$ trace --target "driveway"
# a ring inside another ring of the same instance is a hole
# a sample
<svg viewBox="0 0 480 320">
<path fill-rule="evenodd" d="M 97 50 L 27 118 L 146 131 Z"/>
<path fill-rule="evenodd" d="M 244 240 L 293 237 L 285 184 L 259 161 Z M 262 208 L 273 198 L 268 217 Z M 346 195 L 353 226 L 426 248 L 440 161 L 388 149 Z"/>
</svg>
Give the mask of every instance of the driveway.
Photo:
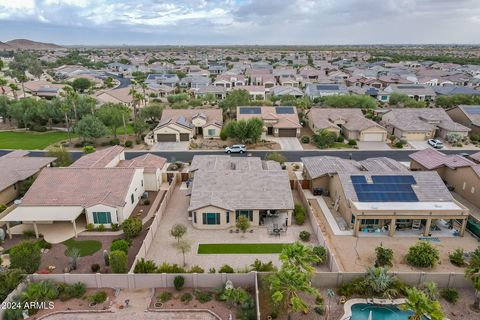
<svg viewBox="0 0 480 320">
<path fill-rule="evenodd" d="M 184 142 L 158 142 L 153 145 L 151 149 L 151 151 L 184 151 L 188 150 L 189 146 L 189 142 L 188 142 L 182 141 Z"/>
<path fill-rule="evenodd" d="M 419 150 L 423 150 L 428 148 L 432 148 L 428 143 L 426 140 L 424 141 L 408 141 L 408 144 L 414 149 Z M 438 150 L 446 150 L 451 149 L 446 145 L 444 143 L 444 148 Z"/>
<path fill-rule="evenodd" d="M 388 146 L 386 142 L 371 142 L 361 141 L 357 141 L 357 143 L 359 150 L 390 150 L 392 149 Z"/>
<path fill-rule="evenodd" d="M 298 138 L 290 137 L 267 137 L 268 140 L 275 142 L 279 144 L 282 150 L 289 151 L 299 151 L 303 150 L 303 148 Z"/>
</svg>

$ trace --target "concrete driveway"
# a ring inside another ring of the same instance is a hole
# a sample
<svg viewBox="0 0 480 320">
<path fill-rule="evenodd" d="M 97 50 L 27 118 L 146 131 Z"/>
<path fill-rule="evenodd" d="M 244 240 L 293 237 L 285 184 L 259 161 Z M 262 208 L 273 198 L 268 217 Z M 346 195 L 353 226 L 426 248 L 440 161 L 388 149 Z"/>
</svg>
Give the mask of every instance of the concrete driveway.
<svg viewBox="0 0 480 320">
<path fill-rule="evenodd" d="M 267 139 L 271 141 L 275 142 L 279 144 L 282 150 L 289 151 L 299 151 L 303 150 L 303 148 L 298 138 L 290 137 L 268 137 Z"/>
<path fill-rule="evenodd" d="M 181 142 L 158 142 L 153 145 L 151 149 L 151 151 L 184 151 L 188 150 L 190 142 L 183 141 Z"/>
<path fill-rule="evenodd" d="M 408 141 L 408 145 L 409 143 L 411 145 L 413 149 L 419 150 L 423 150 L 428 148 L 432 148 L 428 143 L 426 140 L 424 141 Z M 446 150 L 451 149 L 446 145 L 444 143 L 444 148 L 438 150 Z"/>
<path fill-rule="evenodd" d="M 371 142 L 361 141 L 357 141 L 357 143 L 359 150 L 390 150 L 392 149 L 388 146 L 386 142 Z"/>
</svg>

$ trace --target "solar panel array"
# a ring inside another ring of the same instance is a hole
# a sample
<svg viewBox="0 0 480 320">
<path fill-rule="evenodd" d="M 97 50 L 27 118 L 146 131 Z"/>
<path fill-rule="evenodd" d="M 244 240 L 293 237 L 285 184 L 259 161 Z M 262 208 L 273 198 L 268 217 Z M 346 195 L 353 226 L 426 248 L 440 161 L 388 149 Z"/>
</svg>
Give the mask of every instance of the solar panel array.
<svg viewBox="0 0 480 320">
<path fill-rule="evenodd" d="M 240 107 L 239 110 L 240 110 L 240 114 L 261 114 L 261 108 L 255 107 Z"/>
<path fill-rule="evenodd" d="M 339 86 L 337 85 L 317 85 L 317 90 L 339 90 Z"/>
<path fill-rule="evenodd" d="M 464 109 L 466 113 L 473 115 L 475 115 L 480 114 L 480 107 L 465 107 Z"/>
<path fill-rule="evenodd" d="M 358 198 L 359 202 L 415 202 L 419 201 L 411 185 L 416 184 L 414 176 L 400 176 L 390 175 L 388 176 L 371 176 L 373 183 L 368 183 L 364 176 L 351 176 L 351 180 Z"/>
<path fill-rule="evenodd" d="M 279 114 L 294 114 L 294 108 L 292 107 L 276 107 L 276 113 Z"/>
<path fill-rule="evenodd" d="M 399 85 L 398 88 L 401 89 L 424 89 L 425 87 L 421 85 Z"/>
</svg>

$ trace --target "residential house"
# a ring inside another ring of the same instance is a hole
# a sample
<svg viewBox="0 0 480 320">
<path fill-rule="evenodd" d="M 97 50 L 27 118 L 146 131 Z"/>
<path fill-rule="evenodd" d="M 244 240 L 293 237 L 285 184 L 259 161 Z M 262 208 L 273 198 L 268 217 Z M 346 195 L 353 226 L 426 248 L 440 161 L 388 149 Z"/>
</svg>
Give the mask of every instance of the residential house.
<svg viewBox="0 0 480 320">
<path fill-rule="evenodd" d="M 145 142 L 150 145 L 151 145 L 157 142 L 173 142 L 190 141 L 194 136 L 201 135 L 205 138 L 219 138 L 223 123 L 222 109 L 197 109 L 165 109 L 162 114 L 162 118 L 156 128 L 151 131 L 145 138 Z"/>
<path fill-rule="evenodd" d="M 292 106 L 281 106 L 277 107 L 269 106 L 254 107 L 246 106 L 237 107 L 237 120 L 247 120 L 253 118 L 258 118 L 263 121 L 264 125 L 262 137 L 264 138 L 268 135 L 278 137 L 299 137 L 301 132 L 302 127 L 299 121 L 296 107 Z"/>
<path fill-rule="evenodd" d="M 207 85 L 209 86 L 202 87 L 195 89 L 194 94 L 196 98 L 205 97 L 208 95 L 210 95 L 214 96 L 217 100 L 224 100 L 227 94 L 227 89 L 224 87 L 217 86 L 213 85 Z"/>
<path fill-rule="evenodd" d="M 270 89 L 270 94 L 275 97 L 290 96 L 297 97 L 295 98 L 303 97 L 304 94 L 302 90 L 296 87 L 288 86 L 276 86 Z"/>
<path fill-rule="evenodd" d="M 219 86 L 224 87 L 227 89 L 229 89 L 233 88 L 237 86 L 244 86 L 246 85 L 246 81 L 245 76 L 240 74 L 238 75 L 234 75 L 226 73 L 218 75 L 213 83 L 215 86 Z"/>
<path fill-rule="evenodd" d="M 208 69 L 211 75 L 217 75 L 222 73 L 228 70 L 225 64 L 220 64 L 212 63 L 214 64 L 209 64 Z"/>
<path fill-rule="evenodd" d="M 390 93 L 397 93 L 406 95 L 415 100 L 420 101 L 432 101 L 436 98 L 436 94 L 432 87 L 428 85 L 410 84 L 392 84 L 385 88 L 385 92 Z"/>
<path fill-rule="evenodd" d="M 441 178 L 449 188 L 476 206 L 480 208 L 480 164 L 470 160 L 463 156 L 454 154 L 448 155 L 431 148 L 427 148 L 416 152 L 409 155 L 411 160 L 410 165 L 410 170 L 421 171 L 436 171 Z"/>
<path fill-rule="evenodd" d="M 448 115 L 452 120 L 461 124 L 466 127 L 471 128 L 470 134 L 475 135 L 480 135 L 480 105 L 460 105 L 450 109 L 446 111 Z"/>
<path fill-rule="evenodd" d="M 344 95 L 348 94 L 347 88 L 345 85 L 341 84 L 320 83 L 316 84 L 307 84 L 305 90 L 305 95 L 313 99 L 325 96 L 340 95 Z"/>
<path fill-rule="evenodd" d="M 198 75 L 194 75 L 196 76 L 188 76 L 183 78 L 179 81 L 179 85 L 180 87 L 197 89 L 200 88 L 210 85 L 210 81 L 209 77 Z"/>
<path fill-rule="evenodd" d="M 95 96 L 98 101 L 102 104 L 107 103 L 120 103 L 124 104 L 128 106 L 132 106 L 134 100 L 131 94 L 130 93 L 130 87 L 125 87 L 123 88 L 115 89 L 103 91 L 99 91 L 95 93 Z"/>
<path fill-rule="evenodd" d="M 359 109 L 322 108 L 311 108 L 308 112 L 307 116 L 309 125 L 313 132 L 324 129 L 334 132 L 338 135 L 342 134 L 348 140 L 352 139 L 362 141 L 378 141 L 376 142 L 386 141 L 387 135 L 387 130 L 377 123 L 369 119 L 365 118 L 361 110 Z"/>
<path fill-rule="evenodd" d="M 190 196 L 190 203 L 188 209 L 188 213 L 194 227 L 200 229 L 221 229 L 234 228 L 239 217 L 244 216 L 248 218 L 252 226 L 257 226 L 266 224 L 272 220 L 278 221 L 278 228 L 291 225 L 294 205 L 288 173 L 280 168 L 278 164 L 255 157 L 242 158 L 225 156 L 200 156 L 196 155 L 193 159 L 191 168 L 194 172 Z"/>
<path fill-rule="evenodd" d="M 251 99 L 254 100 L 265 100 L 266 96 L 266 88 L 263 86 L 247 85 L 249 86 L 236 86 L 235 89 L 238 90 L 246 90 L 249 94 Z"/>
<path fill-rule="evenodd" d="M 470 129 L 452 120 L 444 110 L 440 108 L 402 108 L 400 109 L 391 109 L 382 116 L 382 122 L 389 134 L 393 135 L 400 139 L 411 140 L 426 140 L 438 136 L 445 139 L 448 135 L 453 134 L 463 137 L 467 136 Z"/>
<path fill-rule="evenodd" d="M 168 86 L 173 87 L 178 84 L 180 80 L 178 76 L 175 74 L 150 74 L 146 77 L 148 78 L 144 81 L 148 84 L 153 83 L 160 85 L 164 85 Z"/>
<path fill-rule="evenodd" d="M 443 228 L 445 221 L 452 219 L 462 222 L 458 228 L 459 235 L 463 236 L 469 214 L 469 210 L 453 198 L 440 177 L 436 172 L 409 172 L 403 165 L 392 159 L 384 158 L 368 159 L 360 162 L 327 156 L 301 158 L 304 165 L 303 177 L 307 181 L 308 187 L 311 191 L 320 192 L 329 197 L 321 199 L 320 203 L 331 202 L 331 207 L 341 218 L 340 224 L 353 231 L 353 236 L 358 236 L 362 233 L 383 233 L 393 236 L 405 230 L 410 233 L 417 230 L 426 236 L 432 234 L 432 226 Z"/>
</svg>

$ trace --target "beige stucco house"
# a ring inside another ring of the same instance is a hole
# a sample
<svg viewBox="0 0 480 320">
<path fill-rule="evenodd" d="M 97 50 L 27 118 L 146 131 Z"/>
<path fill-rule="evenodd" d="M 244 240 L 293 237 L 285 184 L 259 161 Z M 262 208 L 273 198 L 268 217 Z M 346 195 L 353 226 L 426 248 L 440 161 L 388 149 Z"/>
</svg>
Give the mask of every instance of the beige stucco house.
<svg viewBox="0 0 480 320">
<path fill-rule="evenodd" d="M 387 135 L 387 130 L 377 123 L 369 119 L 365 118 L 361 110 L 357 109 L 322 108 L 311 108 L 307 115 L 309 128 L 314 132 L 325 129 L 335 133 L 338 135 L 341 134 L 346 138 L 362 141 L 375 141 L 377 142 L 386 141 Z"/>
<path fill-rule="evenodd" d="M 281 106 L 277 107 L 269 106 L 254 107 L 250 106 L 241 106 L 237 108 L 237 120 L 247 120 L 253 118 L 258 118 L 263 121 L 264 125 L 262 138 L 264 139 L 268 136 L 281 137 L 299 137 L 301 132 L 302 127 L 299 121 L 296 107 L 290 106 Z"/>
<path fill-rule="evenodd" d="M 158 126 L 149 133 L 145 138 L 145 142 L 150 145 L 151 145 L 157 142 L 172 142 L 189 141 L 195 136 L 200 135 L 206 138 L 219 138 L 223 123 L 222 109 L 196 109 L 167 109 L 163 111 L 162 117 Z"/>
<path fill-rule="evenodd" d="M 457 122 L 471 129 L 470 134 L 472 135 L 476 135 L 480 134 L 480 105 L 460 105 L 458 106 L 447 110 L 447 113 L 453 121 Z"/>
<path fill-rule="evenodd" d="M 278 163 L 263 161 L 259 158 L 241 158 L 226 156 L 194 156 L 191 168 L 193 175 L 193 181 L 190 193 L 190 202 L 188 213 L 194 227 L 200 229 L 222 229 L 235 228 L 237 219 L 241 216 L 246 216 L 253 227 L 266 224 L 273 219 L 279 222 L 279 227 L 291 225 L 294 204 L 287 171 L 282 171 Z"/>
</svg>

